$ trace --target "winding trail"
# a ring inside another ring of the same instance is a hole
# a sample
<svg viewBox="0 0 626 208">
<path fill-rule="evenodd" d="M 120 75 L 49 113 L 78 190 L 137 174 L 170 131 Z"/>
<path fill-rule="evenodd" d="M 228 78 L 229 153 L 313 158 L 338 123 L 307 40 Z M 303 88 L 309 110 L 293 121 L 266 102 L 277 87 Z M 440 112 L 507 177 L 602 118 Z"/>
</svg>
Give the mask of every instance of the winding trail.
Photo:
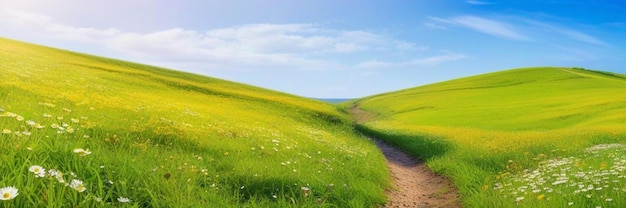
<svg viewBox="0 0 626 208">
<path fill-rule="evenodd" d="M 381 150 L 387 161 L 387 165 L 391 175 L 393 185 L 391 189 L 387 191 L 388 201 L 384 207 L 391 208 L 411 207 L 414 208 L 429 208 L 433 207 L 450 208 L 456 208 L 461 207 L 456 189 L 449 180 L 432 172 L 422 161 L 419 161 L 400 150 L 376 138 L 372 138 Z M 354 106 L 350 110 L 357 123 L 363 123 L 371 119 L 374 115 L 359 108 L 358 106 Z"/>
</svg>

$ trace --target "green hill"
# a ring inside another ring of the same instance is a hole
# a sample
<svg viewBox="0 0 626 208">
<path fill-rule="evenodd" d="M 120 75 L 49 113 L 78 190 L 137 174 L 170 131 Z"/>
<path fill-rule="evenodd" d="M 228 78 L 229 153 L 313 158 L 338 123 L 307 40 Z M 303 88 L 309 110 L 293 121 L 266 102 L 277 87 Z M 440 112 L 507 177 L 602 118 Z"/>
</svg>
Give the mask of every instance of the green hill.
<svg viewBox="0 0 626 208">
<path fill-rule="evenodd" d="M 573 68 L 539 67 L 509 70 L 463 78 L 359 99 L 345 104 L 366 110 L 370 115 L 354 115 L 365 121 L 362 128 L 424 159 L 433 170 L 451 178 L 460 189 L 464 205 L 470 207 L 562 207 L 574 204 L 578 207 L 626 207 L 622 188 L 626 186 L 626 172 L 621 161 L 626 161 L 626 127 L 626 76 L 612 73 Z M 602 172 L 611 172 L 610 176 L 602 177 Z M 588 187 L 596 187 L 589 193 Z"/>
<path fill-rule="evenodd" d="M 626 76 L 571 68 L 524 68 L 470 77 L 369 97 L 358 103 L 364 109 L 374 109 L 383 115 L 415 125 L 428 125 L 466 127 L 494 130 L 524 130 L 555 129 L 571 127 L 582 127 L 626 124 Z"/>
<path fill-rule="evenodd" d="M 0 39 L 0 148 L 0 187 L 16 187 L 19 195 L 7 191 L 0 207 L 84 207 L 107 206 L 150 207 L 306 207 L 311 206 L 334 207 L 371 207 L 384 202 L 384 190 L 389 184 L 383 157 L 371 143 L 355 134 L 349 119 L 330 104 L 246 85 L 155 67 L 71 52 L 4 39 Z"/>
</svg>

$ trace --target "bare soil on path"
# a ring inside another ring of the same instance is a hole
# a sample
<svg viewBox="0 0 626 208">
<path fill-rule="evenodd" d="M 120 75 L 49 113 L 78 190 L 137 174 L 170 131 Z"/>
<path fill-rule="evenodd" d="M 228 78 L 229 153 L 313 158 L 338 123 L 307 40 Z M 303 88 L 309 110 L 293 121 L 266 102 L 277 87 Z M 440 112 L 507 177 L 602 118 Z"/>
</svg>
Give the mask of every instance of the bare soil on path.
<svg viewBox="0 0 626 208">
<path fill-rule="evenodd" d="M 376 141 L 376 145 L 380 148 L 387 161 L 387 165 L 391 175 L 393 184 L 391 189 L 387 191 L 388 201 L 384 207 L 391 208 L 411 207 L 416 208 L 429 208 L 433 207 L 450 208 L 456 208 L 461 207 L 458 197 L 457 190 L 450 181 L 443 177 L 436 174 L 429 169 L 424 162 L 418 160 L 412 157 L 400 150 L 376 138 L 371 138 Z M 362 110 L 357 106 L 351 108 L 351 112 L 353 116 L 358 123 L 362 123 L 372 118 L 372 114 Z"/>
</svg>

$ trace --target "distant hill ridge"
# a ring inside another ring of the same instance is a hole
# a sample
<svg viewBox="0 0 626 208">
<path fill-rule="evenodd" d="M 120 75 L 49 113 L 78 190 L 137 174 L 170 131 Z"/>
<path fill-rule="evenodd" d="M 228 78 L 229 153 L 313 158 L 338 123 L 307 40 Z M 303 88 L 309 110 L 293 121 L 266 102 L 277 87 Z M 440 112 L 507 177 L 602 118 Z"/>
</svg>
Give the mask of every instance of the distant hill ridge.
<svg viewBox="0 0 626 208">
<path fill-rule="evenodd" d="M 620 74 L 576 68 L 550 67 L 535 67 L 507 70 L 457 79 L 363 98 L 356 102 L 363 108 L 378 112 L 385 116 L 393 117 L 411 124 L 426 125 L 435 125 L 507 130 L 552 129 L 577 126 L 592 126 L 600 124 L 626 124 L 626 76 Z"/>
</svg>

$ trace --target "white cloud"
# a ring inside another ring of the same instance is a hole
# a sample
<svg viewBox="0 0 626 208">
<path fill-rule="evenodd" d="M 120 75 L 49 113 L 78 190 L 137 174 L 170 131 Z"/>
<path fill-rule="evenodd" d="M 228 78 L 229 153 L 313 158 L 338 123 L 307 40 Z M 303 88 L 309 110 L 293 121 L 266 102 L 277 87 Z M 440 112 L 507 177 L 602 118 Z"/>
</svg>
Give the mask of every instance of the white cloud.
<svg viewBox="0 0 626 208">
<path fill-rule="evenodd" d="M 24 28 L 30 32 L 44 36 L 50 36 L 57 38 L 68 40 L 92 42 L 110 38 L 122 34 L 122 32 L 112 28 L 106 29 L 98 29 L 82 27 L 73 27 L 57 23 L 50 18 L 46 16 L 34 13 L 31 13 L 14 10 L 2 9 L 4 10 L 0 10 L 0 23 L 5 23 L 5 24 L 17 27 Z"/>
<path fill-rule="evenodd" d="M 459 16 L 457 17 L 445 19 L 441 18 L 431 17 L 431 19 L 439 22 L 451 24 L 460 26 L 490 35 L 502 38 L 523 41 L 531 40 L 527 37 L 515 27 L 511 25 L 506 23 L 475 16 Z"/>
<path fill-rule="evenodd" d="M 601 40 L 588 34 L 572 29 L 547 23 L 530 20 L 523 20 L 536 28 L 540 28 L 547 32 L 552 33 L 556 33 L 561 35 L 572 40 L 593 44 L 600 45 L 608 46 L 608 44 Z"/>
<path fill-rule="evenodd" d="M 0 9 L 0 14 L 2 18 L 0 20 L 13 24 L 20 25 L 31 24 L 40 25 L 44 25 L 51 22 L 50 18 L 46 16 L 38 14 L 19 11 L 6 9 L 2 9 L 1 11 Z"/>
<path fill-rule="evenodd" d="M 607 45 L 606 43 L 592 36 L 578 31 L 568 29 L 564 29 L 563 28 L 559 29 L 554 29 L 558 32 L 574 40 L 595 44 L 602 45 Z"/>
<path fill-rule="evenodd" d="M 34 34 L 70 41 L 77 41 L 104 46 L 144 60 L 155 61 L 162 63 L 202 63 L 222 69 L 249 68 L 284 68 L 307 69 L 339 68 L 351 64 L 335 61 L 337 56 L 350 56 L 354 57 L 360 53 L 392 53 L 396 54 L 419 49 L 424 47 L 417 47 L 412 43 L 392 38 L 388 36 L 360 30 L 340 30 L 330 29 L 314 24 L 253 24 L 199 31 L 177 28 L 145 33 L 126 32 L 114 28 L 102 29 L 83 27 L 76 27 L 59 23 L 48 17 L 34 13 L 6 10 L 1 10 L 0 18 L 5 20 L 0 22 L 24 29 Z"/>
<path fill-rule="evenodd" d="M 456 16 L 458 17 L 446 18 L 429 17 L 432 20 L 441 23 L 464 27 L 479 32 L 497 37 L 519 41 L 540 41 L 556 34 L 566 39 L 592 44 L 607 46 L 609 45 L 607 43 L 591 35 L 569 28 L 519 17 L 508 17 L 516 24 L 511 24 L 506 22 L 493 20 L 481 17 L 473 16 Z M 425 23 L 424 26 L 436 29 L 446 29 L 448 28 L 432 23 Z"/>
</svg>

